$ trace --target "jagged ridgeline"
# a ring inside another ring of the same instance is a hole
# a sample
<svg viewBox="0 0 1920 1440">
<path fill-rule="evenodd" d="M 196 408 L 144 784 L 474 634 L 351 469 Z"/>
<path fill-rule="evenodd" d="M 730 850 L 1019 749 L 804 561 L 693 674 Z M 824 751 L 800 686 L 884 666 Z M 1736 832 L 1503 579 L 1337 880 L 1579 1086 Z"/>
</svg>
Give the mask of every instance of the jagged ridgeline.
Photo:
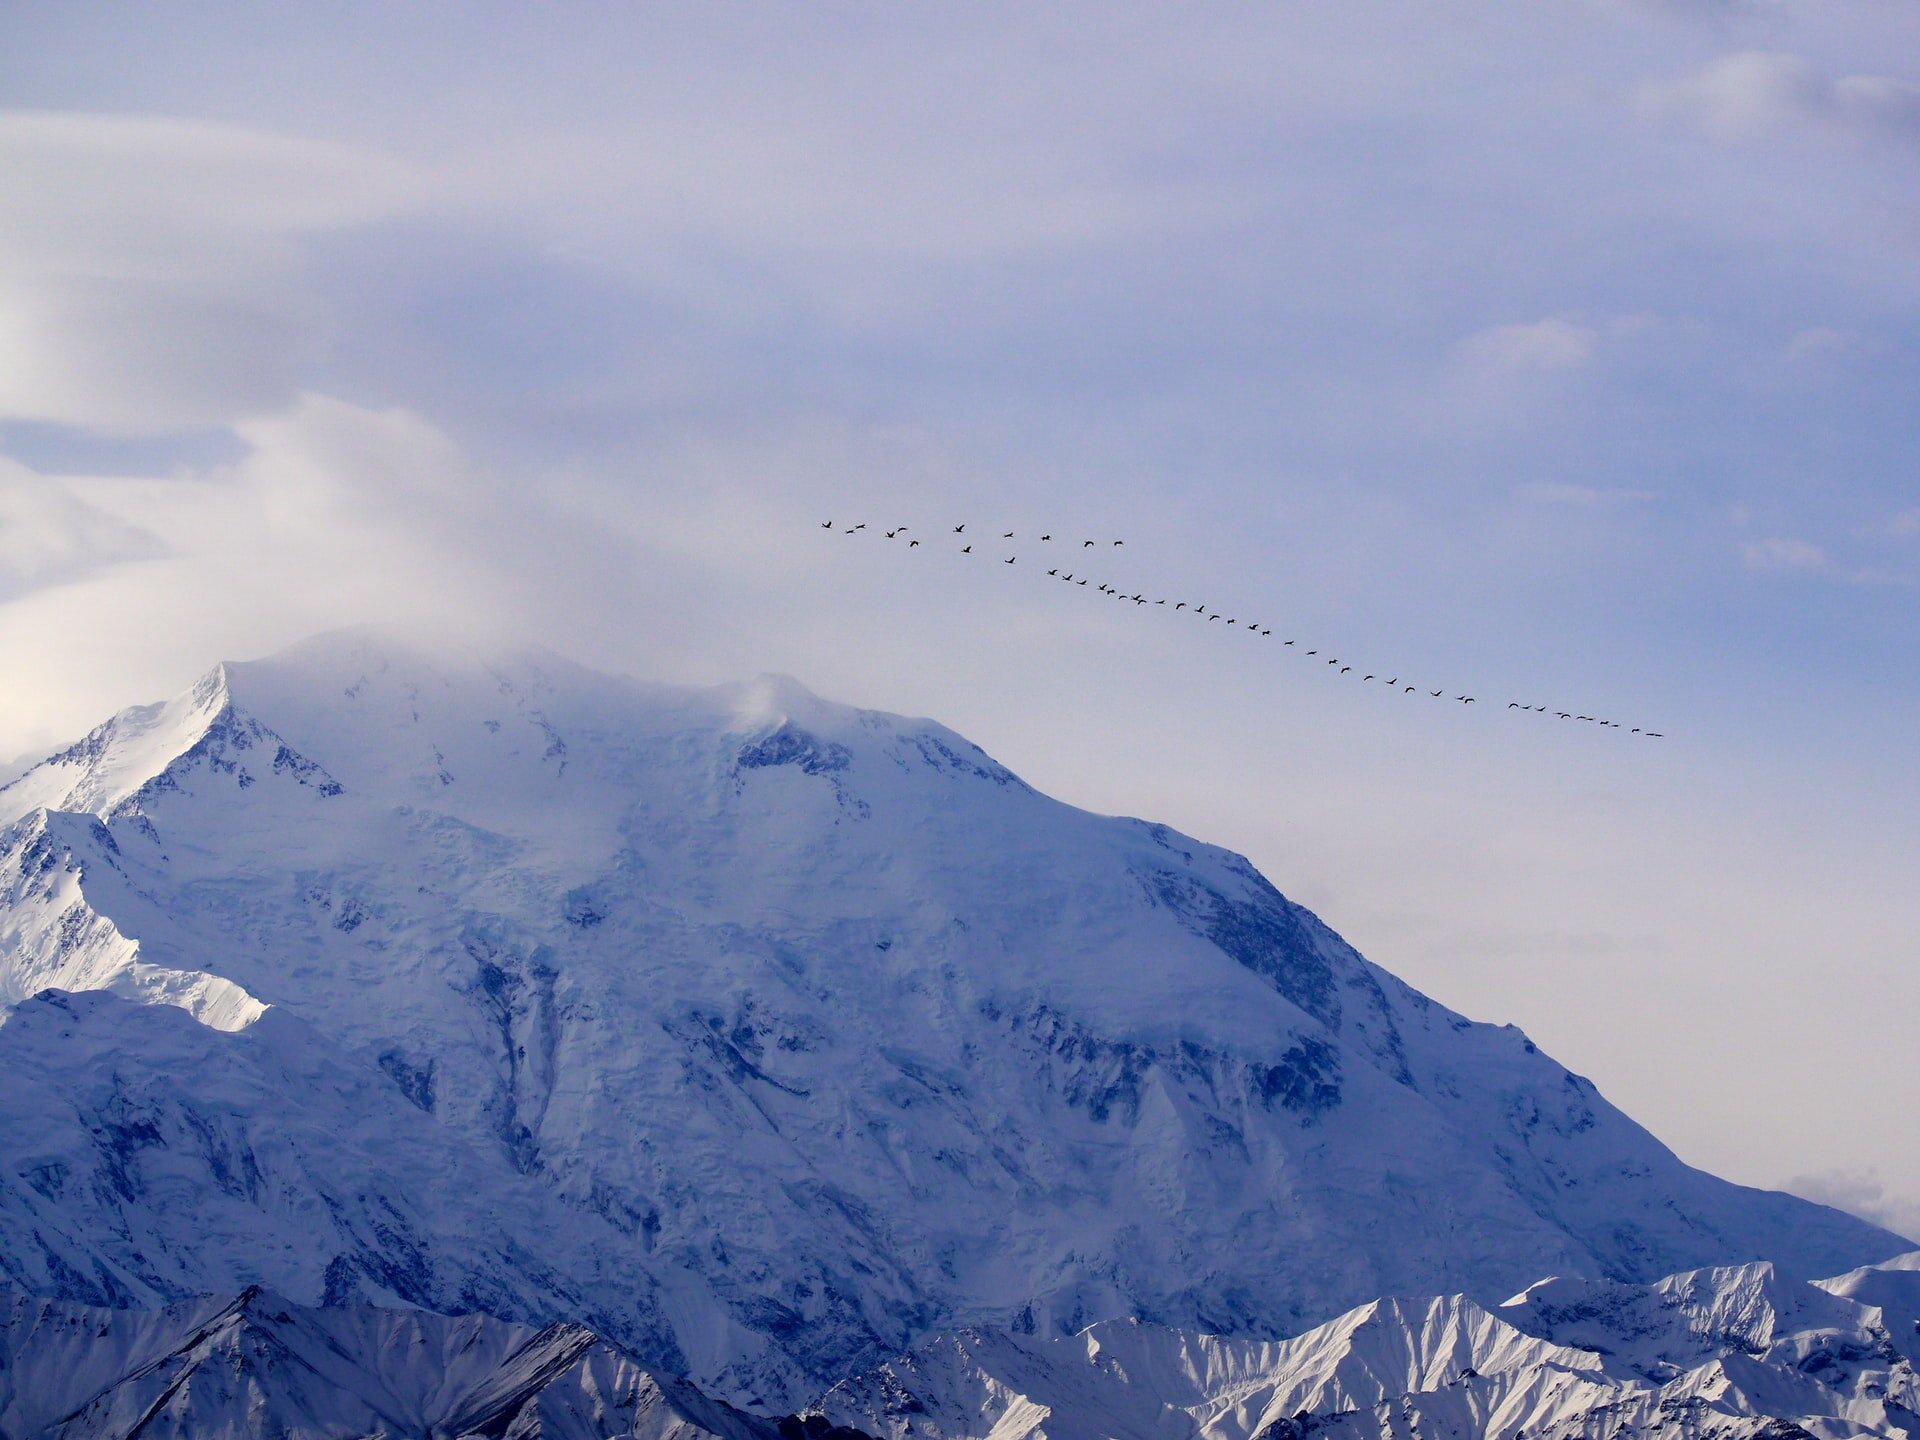
<svg viewBox="0 0 1920 1440">
<path fill-rule="evenodd" d="M 1091 815 L 1049 799 L 940 725 L 827 704 L 785 679 L 688 692 L 592 673 L 547 655 L 446 659 L 353 633 L 215 671 L 177 700 L 125 712 L 0 792 L 0 1248 L 5 1281 L 25 1293 L 144 1308 L 264 1284 L 302 1304 L 401 1304 L 586 1326 L 641 1364 L 757 1410 L 790 1411 L 834 1382 L 955 1326 L 1002 1327 L 1042 1342 L 1118 1316 L 1232 1337 L 1286 1336 L 1385 1294 L 1459 1294 L 1493 1305 L 1547 1273 L 1642 1283 L 1687 1267 L 1768 1259 L 1794 1275 L 1834 1274 L 1908 1247 L 1853 1217 L 1695 1172 L 1512 1028 L 1471 1023 L 1375 967 L 1236 856 L 1149 823 Z"/>
</svg>

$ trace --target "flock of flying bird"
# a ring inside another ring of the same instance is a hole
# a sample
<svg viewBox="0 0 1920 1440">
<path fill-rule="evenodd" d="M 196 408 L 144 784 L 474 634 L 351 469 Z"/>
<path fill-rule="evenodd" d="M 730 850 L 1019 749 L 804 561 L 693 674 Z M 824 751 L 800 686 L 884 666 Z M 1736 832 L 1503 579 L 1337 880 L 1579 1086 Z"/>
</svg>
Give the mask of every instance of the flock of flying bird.
<svg viewBox="0 0 1920 1440">
<path fill-rule="evenodd" d="M 1097 593 L 1139 606 L 1168 607 L 1173 613 L 1186 613 L 1208 624 L 1221 622 L 1256 638 L 1272 638 L 1272 628 L 1208 609 L 1206 605 L 1147 596 L 1139 592 L 1129 593 L 1102 580 L 1097 584 Z M 1037 536 L 1038 542 L 1059 544 L 1070 556 L 1079 555 L 1071 571 L 1064 562 L 1045 571 L 1047 576 L 1078 587 L 1087 587 L 1094 579 L 1082 571 L 1092 558 L 1085 551 L 1109 554 L 1126 543 L 1119 539 L 1103 542 L 1090 539 L 1056 541 L 1051 532 Z M 1662 732 L 1627 726 L 1618 721 L 1516 701 L 1508 703 L 1505 709 L 1588 723 L 1647 738 L 1664 738 Z M 822 522 L 820 529 L 845 535 L 882 533 L 888 541 L 904 540 L 907 548 L 922 548 L 922 538 L 908 535 L 910 527 L 904 524 L 874 532 L 865 523 L 838 526 L 830 520 Z M 1361 683 L 1383 680 L 1383 688 L 1409 695 L 1423 694 L 1423 686 L 1406 683 L 1398 676 L 1384 678 L 1376 672 L 1361 674 Z M 975 553 L 975 539 L 969 536 L 967 524 L 953 525 L 944 540 L 965 556 Z M 1324 661 L 1340 675 L 1348 675 L 1361 668 L 1331 656 Z M 1293 647 L 1304 656 L 1321 657 L 1319 648 L 1302 649 L 1295 639 L 1282 637 L 1282 647 Z M 1474 695 L 1455 694 L 1453 700 L 1464 705 L 1479 703 Z M 1424 690 L 1426 698 L 1446 698 L 1445 689 Z M 1006 532 L 999 537 L 1003 542 L 1016 540 L 1016 532 Z M 1005 557 L 1003 565 L 1016 565 L 1018 555 Z"/>
</svg>

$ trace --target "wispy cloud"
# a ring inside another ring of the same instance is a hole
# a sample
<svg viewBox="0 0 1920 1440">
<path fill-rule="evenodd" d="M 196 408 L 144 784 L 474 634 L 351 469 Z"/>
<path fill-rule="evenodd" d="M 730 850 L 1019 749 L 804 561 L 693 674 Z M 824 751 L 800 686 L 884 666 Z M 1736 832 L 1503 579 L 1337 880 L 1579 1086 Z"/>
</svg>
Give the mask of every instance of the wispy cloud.
<svg viewBox="0 0 1920 1440">
<path fill-rule="evenodd" d="M 1911 1240 L 1920 1241 L 1920 1196 L 1892 1193 L 1878 1170 L 1870 1167 L 1841 1168 L 1794 1176 L 1783 1183 L 1783 1188 L 1793 1194 L 1855 1214 Z"/>
<path fill-rule="evenodd" d="M 1578 368 L 1592 360 L 1599 337 L 1596 329 L 1561 316 L 1550 316 L 1534 322 L 1496 325 L 1472 334 L 1458 344 L 1456 353 L 1463 363 L 1477 369 L 1507 372 L 1554 371 Z"/>
<path fill-rule="evenodd" d="M 134 433 L 218 426 L 287 402 L 312 351 L 319 322 L 299 280 L 299 243 L 307 237 L 369 222 L 404 209 L 416 178 L 399 162 L 334 145 L 243 128 L 165 118 L 60 112 L 0 111 L 0 192 L 7 195 L 7 221 L 0 229 L 0 417 Z"/>
<path fill-rule="evenodd" d="M 1640 90 L 1639 101 L 1645 114 L 1690 128 L 1718 140 L 1742 140 L 1789 133 L 1859 137 L 1878 136 L 1920 141 L 1920 90 L 1887 76 L 1855 75 L 1833 78 L 1799 55 L 1746 50 L 1717 59 L 1694 73 L 1672 81 L 1649 83 Z"/>
<path fill-rule="evenodd" d="M 1803 539 L 1773 537 L 1745 543 L 1742 549 L 1742 560 L 1748 569 L 1767 573 L 1798 574 L 1817 572 L 1827 568 L 1830 559 L 1823 547 Z"/>
<path fill-rule="evenodd" d="M 1653 491 L 1635 488 L 1602 487 L 1564 482 L 1537 481 L 1524 483 L 1514 488 L 1515 497 L 1528 503 L 1592 510 L 1647 501 L 1656 498 Z"/>
</svg>

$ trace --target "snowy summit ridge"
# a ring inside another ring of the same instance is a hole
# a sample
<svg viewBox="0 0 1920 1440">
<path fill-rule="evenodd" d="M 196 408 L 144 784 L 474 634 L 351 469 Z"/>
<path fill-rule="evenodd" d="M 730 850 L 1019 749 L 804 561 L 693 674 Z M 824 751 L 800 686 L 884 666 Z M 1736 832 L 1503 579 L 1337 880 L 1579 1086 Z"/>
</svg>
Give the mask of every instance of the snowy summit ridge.
<svg viewBox="0 0 1920 1440">
<path fill-rule="evenodd" d="M 1472 1023 L 1379 970 L 1237 856 L 1145 822 L 1095 816 L 1049 800 L 943 726 L 834 705 L 777 676 L 707 691 L 644 685 L 545 656 L 447 661 L 360 632 L 215 670 L 177 700 L 124 712 L 0 791 L 0 1152 L 0 1279 L 24 1291 L 93 1304 L 150 1306 L 264 1283 L 301 1303 L 395 1303 L 587 1324 L 637 1357 L 739 1402 L 786 1409 L 846 1375 L 956 1326 L 1004 1327 L 1045 1341 L 1115 1317 L 1249 1338 L 1289 1334 L 1384 1294 L 1463 1294 L 1490 1306 L 1548 1273 L 1635 1284 L 1698 1266 L 1770 1260 L 1792 1275 L 1833 1274 L 1909 1248 L 1899 1238 L 1832 1210 L 1695 1172 L 1513 1029 Z"/>
</svg>

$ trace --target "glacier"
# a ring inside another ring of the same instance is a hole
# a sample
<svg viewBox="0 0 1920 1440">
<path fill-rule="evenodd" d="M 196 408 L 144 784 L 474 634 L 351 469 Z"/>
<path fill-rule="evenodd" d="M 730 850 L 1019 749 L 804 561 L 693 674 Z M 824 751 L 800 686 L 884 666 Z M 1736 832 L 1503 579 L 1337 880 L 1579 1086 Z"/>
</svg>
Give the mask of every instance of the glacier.
<svg viewBox="0 0 1920 1440">
<path fill-rule="evenodd" d="M 359 631 L 321 637 L 266 660 L 220 665 L 171 702 L 125 710 L 0 791 L 0 1283 L 79 1305 L 154 1308 L 263 1286 L 294 1304 L 489 1313 L 516 1325 L 584 1324 L 645 1366 L 748 1409 L 789 1412 L 851 1374 L 961 1329 L 1050 1344 L 1107 1321 L 1271 1343 L 1388 1295 L 1456 1295 L 1489 1311 L 1545 1274 L 1632 1287 L 1703 1267 L 1769 1262 L 1796 1282 L 1882 1262 L 1911 1243 L 1841 1212 L 1695 1171 L 1512 1027 L 1471 1022 L 1377 968 L 1238 856 L 1145 821 L 1092 815 L 1048 798 L 940 724 L 836 705 L 783 678 L 692 690 L 597 673 L 545 652 L 462 655 Z"/>
</svg>

